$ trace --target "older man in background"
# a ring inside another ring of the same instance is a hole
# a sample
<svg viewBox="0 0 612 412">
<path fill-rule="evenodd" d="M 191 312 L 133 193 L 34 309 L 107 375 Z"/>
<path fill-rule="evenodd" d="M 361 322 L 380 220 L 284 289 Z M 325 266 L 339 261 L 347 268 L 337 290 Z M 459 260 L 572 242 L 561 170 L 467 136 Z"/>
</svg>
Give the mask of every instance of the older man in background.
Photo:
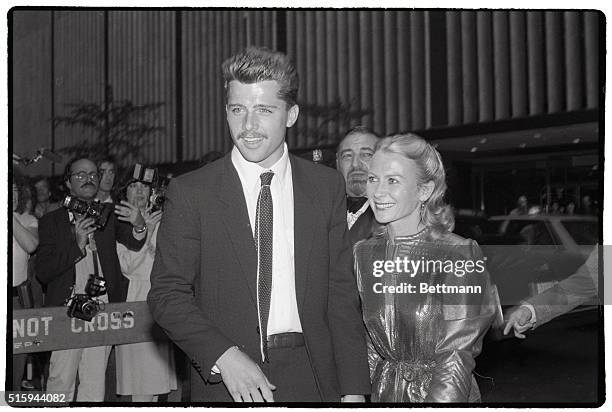
<svg viewBox="0 0 612 412">
<path fill-rule="evenodd" d="M 346 183 L 347 207 L 347 222 L 352 246 L 359 240 L 366 238 L 370 235 L 372 225 L 375 221 L 373 213 L 369 206 L 365 193 L 369 166 L 374 153 L 376 144 L 379 138 L 374 132 L 363 126 L 358 126 L 350 129 L 338 146 L 336 157 L 336 164 Z"/>
</svg>

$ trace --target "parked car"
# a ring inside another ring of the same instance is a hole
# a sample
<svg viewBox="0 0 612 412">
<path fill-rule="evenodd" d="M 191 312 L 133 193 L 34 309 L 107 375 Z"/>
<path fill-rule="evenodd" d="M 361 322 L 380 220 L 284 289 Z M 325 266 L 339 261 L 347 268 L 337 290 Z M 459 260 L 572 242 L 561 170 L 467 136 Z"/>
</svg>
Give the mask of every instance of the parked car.
<svg viewBox="0 0 612 412">
<path fill-rule="evenodd" d="M 598 218 L 591 216 L 569 215 L 508 215 L 506 216 L 494 216 L 489 219 L 491 231 L 483 236 L 480 243 L 487 260 L 487 265 L 492 281 L 497 287 L 501 304 L 505 308 L 519 304 L 523 300 L 542 292 L 575 272 L 584 262 L 598 240 Z M 591 304 L 597 303 L 595 298 Z"/>
</svg>

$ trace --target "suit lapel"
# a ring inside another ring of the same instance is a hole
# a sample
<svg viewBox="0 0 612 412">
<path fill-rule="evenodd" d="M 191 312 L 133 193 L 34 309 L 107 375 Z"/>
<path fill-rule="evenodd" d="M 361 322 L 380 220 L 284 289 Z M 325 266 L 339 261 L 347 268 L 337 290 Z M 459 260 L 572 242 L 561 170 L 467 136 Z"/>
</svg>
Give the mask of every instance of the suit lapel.
<svg viewBox="0 0 612 412">
<path fill-rule="evenodd" d="M 231 161 L 231 152 L 223 159 L 224 165 L 224 172 L 219 180 L 219 185 L 217 189 L 218 197 L 223 207 L 221 213 L 223 221 L 234 250 L 234 255 L 239 263 L 254 304 L 256 305 L 257 299 L 256 289 L 257 273 L 257 259 L 254 241 L 249 219 L 247 206 L 239 177 Z"/>
<path fill-rule="evenodd" d="M 309 265 L 313 239 L 314 235 L 313 222 L 317 220 L 316 210 L 313 200 L 315 196 L 312 183 L 308 181 L 306 174 L 300 166 L 299 162 L 295 161 L 293 156 L 290 156 L 292 170 L 292 174 L 294 201 L 294 254 L 295 276 L 296 294 L 299 313 L 302 313 L 303 303 L 310 270 Z"/>
</svg>

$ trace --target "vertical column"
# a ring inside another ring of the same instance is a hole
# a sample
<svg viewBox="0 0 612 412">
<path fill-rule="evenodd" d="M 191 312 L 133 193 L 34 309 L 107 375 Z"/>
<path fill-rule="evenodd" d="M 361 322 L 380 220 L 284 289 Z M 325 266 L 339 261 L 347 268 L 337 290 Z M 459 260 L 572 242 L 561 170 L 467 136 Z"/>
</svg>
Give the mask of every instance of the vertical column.
<svg viewBox="0 0 612 412">
<path fill-rule="evenodd" d="M 410 82 L 411 74 L 409 56 L 410 56 L 409 23 L 409 11 L 402 10 L 397 12 L 397 36 L 398 38 L 396 51 L 398 60 L 398 79 L 397 83 L 398 95 L 398 100 L 397 113 L 399 122 L 398 125 L 398 131 L 406 131 L 412 126 L 412 119 L 410 106 L 411 98 L 411 86 Z"/>
<path fill-rule="evenodd" d="M 529 108 L 529 115 L 540 115 L 545 113 L 545 56 L 543 30 L 544 19 L 543 13 L 538 11 L 527 11 L 527 32 L 528 74 Z"/>
<path fill-rule="evenodd" d="M 565 96 L 565 83 L 563 41 L 563 17 L 561 12 L 551 11 L 545 13 L 546 63 L 547 94 L 548 108 L 548 112 L 553 113 L 565 111 L 566 107 Z"/>
<path fill-rule="evenodd" d="M 483 122 L 493 121 L 494 117 L 493 69 L 492 26 L 492 12 L 488 11 L 478 11 L 476 17 L 477 39 L 478 81 L 478 121 Z"/>
<path fill-rule="evenodd" d="M 461 43 L 461 27 L 460 12 L 456 11 L 449 11 L 446 13 L 447 35 L 447 56 L 448 78 L 448 125 L 458 125 L 463 121 L 462 97 L 463 92 L 462 87 Z"/>
<path fill-rule="evenodd" d="M 505 119 L 510 118 L 511 113 L 510 106 L 510 72 L 509 68 L 510 64 L 509 58 L 510 52 L 509 48 L 508 27 L 508 13 L 505 11 L 497 11 L 493 13 L 493 47 L 495 106 L 495 120 Z"/>
<path fill-rule="evenodd" d="M 398 89 L 398 77 L 397 54 L 393 52 L 397 47 L 397 37 L 396 12 L 385 11 L 384 14 L 384 20 L 383 24 L 384 30 L 384 40 L 381 48 L 385 50 L 384 57 L 384 86 L 385 108 L 384 113 L 385 117 L 384 122 L 385 128 L 380 131 L 386 134 L 398 132 L 398 115 L 397 111 Z"/>
<path fill-rule="evenodd" d="M 586 104 L 587 108 L 599 108 L 600 87 L 604 87 L 601 84 L 599 69 L 599 56 L 600 54 L 599 45 L 600 23 L 603 19 L 603 14 L 600 12 L 585 12 L 583 16 L 584 21 L 585 45 L 585 70 L 586 92 Z"/>
<path fill-rule="evenodd" d="M 461 57 L 463 93 L 462 95 L 463 117 L 463 123 L 476 123 L 478 119 L 478 71 L 476 51 L 477 42 L 476 37 L 476 16 L 474 11 L 461 11 Z"/>
<path fill-rule="evenodd" d="M 359 14 L 360 63 L 359 67 L 360 75 L 361 101 L 361 109 L 377 110 L 373 107 L 372 78 L 372 34 L 371 14 L 367 11 L 360 11 Z M 374 118 L 372 114 L 364 116 L 364 126 L 374 127 Z"/>
<path fill-rule="evenodd" d="M 419 11 L 410 11 L 411 59 L 411 84 L 412 117 L 413 123 L 411 128 L 417 130 L 423 129 L 425 125 L 425 66 L 424 17 L 423 12 Z"/>
<path fill-rule="evenodd" d="M 370 104 L 374 112 L 373 115 L 374 117 L 373 128 L 386 134 L 385 113 L 385 92 L 386 94 L 384 74 L 385 76 L 385 51 L 384 36 L 383 11 L 371 11 L 372 25 L 372 58 L 368 63 L 372 68 L 372 79 L 371 77 L 373 99 Z"/>
<path fill-rule="evenodd" d="M 567 106 L 567 111 L 575 111 L 583 108 L 584 86 L 583 66 L 584 62 L 582 46 L 584 40 L 583 35 L 581 14 L 584 12 L 575 12 L 564 12 L 564 24 L 566 36 L 565 39 L 565 64 L 567 69 L 566 74 Z"/>
<path fill-rule="evenodd" d="M 510 13 L 510 52 L 511 74 L 511 87 L 512 117 L 524 117 L 528 114 L 527 85 L 527 73 L 526 52 L 527 46 L 526 42 L 525 17 L 525 12 L 521 11 L 514 11 Z"/>
</svg>

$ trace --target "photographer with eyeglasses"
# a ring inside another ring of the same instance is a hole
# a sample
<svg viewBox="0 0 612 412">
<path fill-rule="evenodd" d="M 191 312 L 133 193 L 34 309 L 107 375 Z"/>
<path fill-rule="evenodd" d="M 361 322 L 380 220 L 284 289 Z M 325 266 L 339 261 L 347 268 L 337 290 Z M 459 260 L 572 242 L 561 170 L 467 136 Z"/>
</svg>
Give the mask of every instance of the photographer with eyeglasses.
<svg viewBox="0 0 612 412">
<path fill-rule="evenodd" d="M 88 158 L 78 158 L 67 164 L 64 177 L 65 184 L 70 193 L 63 202 L 63 207 L 45 215 L 39 222 L 39 245 L 36 263 L 37 276 L 41 282 L 47 285 L 46 306 L 50 307 L 68 305 L 68 315 L 88 321 L 97 313 L 95 306 L 107 302 L 122 302 L 126 300 L 127 280 L 122 275 L 116 249 L 116 242 L 122 243 L 131 250 L 140 250 L 145 242 L 147 229 L 145 221 L 138 208 L 124 201 L 115 205 L 95 201 L 100 182 L 100 176 L 95 163 Z M 53 351 L 51 355 L 47 390 L 51 392 L 59 391 L 68 392 L 68 399 L 73 400 L 77 371 L 79 376 L 79 382 L 76 401 L 103 401 L 105 392 L 105 372 L 111 346 Z"/>
</svg>

